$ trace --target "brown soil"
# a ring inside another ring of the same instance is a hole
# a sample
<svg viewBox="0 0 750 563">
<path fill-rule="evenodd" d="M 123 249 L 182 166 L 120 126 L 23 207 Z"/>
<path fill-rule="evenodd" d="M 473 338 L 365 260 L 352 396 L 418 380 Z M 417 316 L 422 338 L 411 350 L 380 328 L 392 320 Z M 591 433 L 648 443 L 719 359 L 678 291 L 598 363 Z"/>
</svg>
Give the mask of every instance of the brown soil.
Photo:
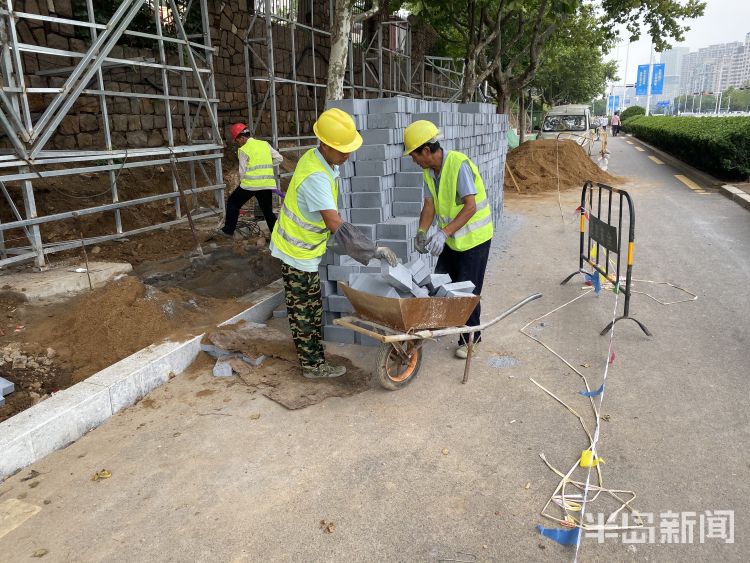
<svg viewBox="0 0 750 563">
<path fill-rule="evenodd" d="M 252 243 L 245 247 L 238 244 L 214 248 L 199 262 L 182 256 L 156 261 L 143 261 L 136 269 L 138 277 L 130 276 L 64 302 L 44 305 L 28 303 L 14 295 L 0 293 L 0 375 L 15 383 L 16 391 L 6 397 L 6 404 L 0 408 L 0 422 L 46 398 L 48 394 L 67 387 L 151 344 L 167 339 L 183 339 L 210 329 L 248 306 L 235 298 L 266 285 L 280 276 L 278 262 L 264 249 L 258 249 Z M 143 247 L 157 249 L 160 244 L 155 234 L 143 238 Z"/>
<path fill-rule="evenodd" d="M 88 293 L 83 294 L 66 303 L 46 307 L 46 315 L 30 322 L 23 333 L 23 340 L 32 343 L 44 343 L 59 352 L 59 365 L 71 371 L 73 383 L 79 381 L 145 347 L 169 337 L 178 338 L 201 332 L 201 328 L 211 327 L 242 309 L 243 305 L 235 302 L 223 302 L 198 296 L 178 288 L 170 288 L 163 291 L 145 286 L 134 277 L 129 276 Z"/>
<path fill-rule="evenodd" d="M 579 188 L 588 180 L 612 185 L 620 183 L 619 179 L 600 169 L 579 145 L 572 141 L 538 140 L 525 143 L 510 151 L 507 156 L 507 163 L 521 193 L 535 193 L 558 190 L 558 168 L 559 170 L 559 189 Z M 504 190 L 515 192 L 516 187 L 510 174 L 506 172 L 504 182 Z"/>
</svg>

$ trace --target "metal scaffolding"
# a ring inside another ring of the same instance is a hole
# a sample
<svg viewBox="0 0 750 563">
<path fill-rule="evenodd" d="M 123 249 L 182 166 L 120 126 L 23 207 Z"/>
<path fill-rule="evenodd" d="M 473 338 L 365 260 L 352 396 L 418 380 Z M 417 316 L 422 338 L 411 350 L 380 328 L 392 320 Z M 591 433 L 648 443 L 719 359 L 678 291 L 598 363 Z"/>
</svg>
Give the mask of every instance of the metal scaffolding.
<svg viewBox="0 0 750 563">
<path fill-rule="evenodd" d="M 325 105 L 327 61 L 325 57 L 330 45 L 330 27 L 333 20 L 334 0 L 256 0 L 254 13 L 244 36 L 247 102 L 251 128 L 257 137 L 266 139 L 282 152 L 300 153 L 318 144 L 312 132 L 304 130 L 300 98 L 305 97 L 311 102 L 309 109 L 316 116 Z M 390 15 L 383 21 L 374 18 L 368 35 L 363 24 L 355 24 L 349 43 L 348 67 L 344 82 L 346 97 L 361 98 L 405 95 L 439 100 L 456 101 L 462 92 L 463 61 L 440 57 L 426 57 L 417 61 L 412 60 L 412 33 L 408 21 Z M 292 119 L 279 123 L 279 99 L 290 98 Z M 288 60 L 279 60 L 280 36 L 289 43 Z M 364 2 L 357 2 L 354 10 L 364 10 Z M 280 178 L 289 177 L 291 173 L 281 173 Z"/>
<path fill-rule="evenodd" d="M 0 148 L 0 165 L 0 189 L 15 219 L 0 225 L 0 266 L 34 258 L 38 267 L 45 267 L 46 255 L 86 244 L 93 244 L 157 229 L 184 221 L 180 192 L 192 197 L 186 203 L 197 206 L 197 194 L 212 193 L 215 207 L 201 208 L 192 218 L 214 215 L 224 209 L 222 169 L 223 141 L 217 117 L 218 100 L 214 81 L 211 39 L 207 0 L 123 0 L 106 24 L 96 22 L 94 0 L 85 0 L 86 18 L 74 19 L 17 11 L 12 0 L 0 0 Z M 106 174 L 112 203 L 88 206 L 85 197 L 74 210 L 38 216 L 34 188 L 49 178 L 75 176 L 83 174 Z M 157 101 L 164 109 L 166 139 L 158 146 L 138 148 L 122 141 L 116 146 L 112 129 L 112 109 L 116 100 Z M 98 100 L 103 146 L 90 150 L 55 150 L 50 146 L 59 126 L 83 96 Z M 118 176 L 124 169 L 167 167 L 171 174 L 171 191 L 121 201 L 118 192 Z M 114 215 L 114 227 L 111 234 L 45 243 L 43 228 L 44 224 L 102 213 Z M 18 30 L 19 22 L 27 21 L 72 27 L 85 48 L 75 51 L 21 41 Z M 123 225 L 121 210 L 160 201 L 173 203 L 174 219 L 128 230 Z M 111 82 L 108 74 L 116 68 L 153 74 L 153 93 L 119 91 Z M 114 48 L 135 39 L 153 48 L 154 57 L 115 57 Z M 24 66 L 25 57 L 40 55 L 60 61 L 53 70 L 30 72 Z M 134 17 L 145 10 L 153 16 L 153 25 L 147 33 L 131 28 Z M 57 87 L 32 86 L 32 77 L 62 76 Z M 29 242 L 25 245 L 8 245 L 8 231 L 20 232 Z M 173 121 L 178 114 L 185 128 L 185 141 L 177 142 Z M 17 207 L 6 184 L 21 188 L 23 209 Z M 30 97 L 45 95 L 44 109 L 34 111 Z M 187 34 L 186 24 L 189 20 L 198 32 Z M 189 177 L 184 186 L 178 165 Z M 197 124 L 208 122 L 208 132 Z"/>
</svg>

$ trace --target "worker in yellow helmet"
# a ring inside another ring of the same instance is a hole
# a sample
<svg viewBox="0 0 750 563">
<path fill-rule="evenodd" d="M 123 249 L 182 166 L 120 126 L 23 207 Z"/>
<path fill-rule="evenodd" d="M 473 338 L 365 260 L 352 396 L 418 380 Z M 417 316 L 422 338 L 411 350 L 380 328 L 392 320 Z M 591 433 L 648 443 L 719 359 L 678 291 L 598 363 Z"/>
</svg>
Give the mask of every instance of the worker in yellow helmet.
<svg viewBox="0 0 750 563">
<path fill-rule="evenodd" d="M 378 247 L 353 225 L 343 221 L 337 210 L 339 168 L 363 142 L 351 116 L 339 109 L 329 109 L 321 114 L 312 128 L 320 143 L 317 148 L 308 150 L 298 161 L 272 234 L 270 248 L 272 255 L 281 261 L 289 323 L 303 375 L 307 378 L 328 378 L 342 376 L 346 371 L 345 367 L 325 363 L 322 339 L 322 316 L 323 310 L 319 272 L 319 266 L 329 238 L 333 234 L 334 251 L 346 254 L 365 265 L 373 258 L 383 259 L 394 267 L 398 262 L 396 254 L 388 247 Z"/>
<path fill-rule="evenodd" d="M 472 281 L 475 295 L 481 294 L 493 231 L 491 212 L 483 181 L 475 164 L 465 155 L 457 151 L 445 151 L 439 143 L 440 131 L 431 121 L 419 120 L 406 127 L 404 134 L 405 155 L 410 155 L 416 164 L 424 170 L 424 200 L 414 247 L 420 252 L 439 256 L 434 272 L 449 274 L 453 282 Z M 460 336 L 455 355 L 459 358 L 467 358 L 467 345 L 470 335 L 466 333 Z M 467 326 L 476 326 L 480 324 L 480 305 L 477 306 L 468 319 Z M 427 232 L 436 218 L 438 230 L 428 239 Z M 475 331 L 474 342 L 481 342 L 481 332 Z"/>
</svg>

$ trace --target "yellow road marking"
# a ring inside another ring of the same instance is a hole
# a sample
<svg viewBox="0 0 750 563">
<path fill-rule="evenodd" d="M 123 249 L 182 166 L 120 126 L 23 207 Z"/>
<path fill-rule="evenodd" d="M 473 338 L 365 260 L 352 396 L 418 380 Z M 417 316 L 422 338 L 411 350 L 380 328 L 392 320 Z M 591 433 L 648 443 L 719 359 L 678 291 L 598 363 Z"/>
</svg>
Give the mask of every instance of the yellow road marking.
<svg viewBox="0 0 750 563">
<path fill-rule="evenodd" d="M 637 147 L 633 147 L 638 151 L 641 152 L 645 152 L 645 149 L 635 146 Z"/>
<path fill-rule="evenodd" d="M 650 159 L 657 164 L 662 165 L 665 163 L 655 156 L 649 156 L 648 158 Z"/>
<path fill-rule="evenodd" d="M 689 178 L 683 175 L 675 175 L 676 180 L 677 179 L 689 188 L 697 193 L 709 193 L 699 185 Z"/>
<path fill-rule="evenodd" d="M 632 141 L 626 140 L 626 143 L 632 145 L 634 144 Z"/>
</svg>

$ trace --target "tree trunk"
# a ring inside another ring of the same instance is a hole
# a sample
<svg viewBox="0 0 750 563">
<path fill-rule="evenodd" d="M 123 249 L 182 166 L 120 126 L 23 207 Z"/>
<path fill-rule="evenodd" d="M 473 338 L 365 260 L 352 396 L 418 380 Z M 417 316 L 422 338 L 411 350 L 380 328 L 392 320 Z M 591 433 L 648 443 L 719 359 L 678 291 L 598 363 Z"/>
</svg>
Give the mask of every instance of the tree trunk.
<svg viewBox="0 0 750 563">
<path fill-rule="evenodd" d="M 331 31 L 331 44 L 327 82 L 326 100 L 336 100 L 343 99 L 344 93 L 344 79 L 347 68 L 348 47 L 352 23 L 352 0 L 336 0 L 334 8 L 334 19 Z"/>
<path fill-rule="evenodd" d="M 476 59 L 467 59 L 465 62 L 463 83 L 461 97 L 461 102 L 464 103 L 470 102 L 475 89 L 476 89 Z"/>
<path fill-rule="evenodd" d="M 526 140 L 526 100 L 523 94 L 523 90 L 521 90 L 521 94 L 518 97 L 518 142 L 523 144 Z"/>
</svg>

